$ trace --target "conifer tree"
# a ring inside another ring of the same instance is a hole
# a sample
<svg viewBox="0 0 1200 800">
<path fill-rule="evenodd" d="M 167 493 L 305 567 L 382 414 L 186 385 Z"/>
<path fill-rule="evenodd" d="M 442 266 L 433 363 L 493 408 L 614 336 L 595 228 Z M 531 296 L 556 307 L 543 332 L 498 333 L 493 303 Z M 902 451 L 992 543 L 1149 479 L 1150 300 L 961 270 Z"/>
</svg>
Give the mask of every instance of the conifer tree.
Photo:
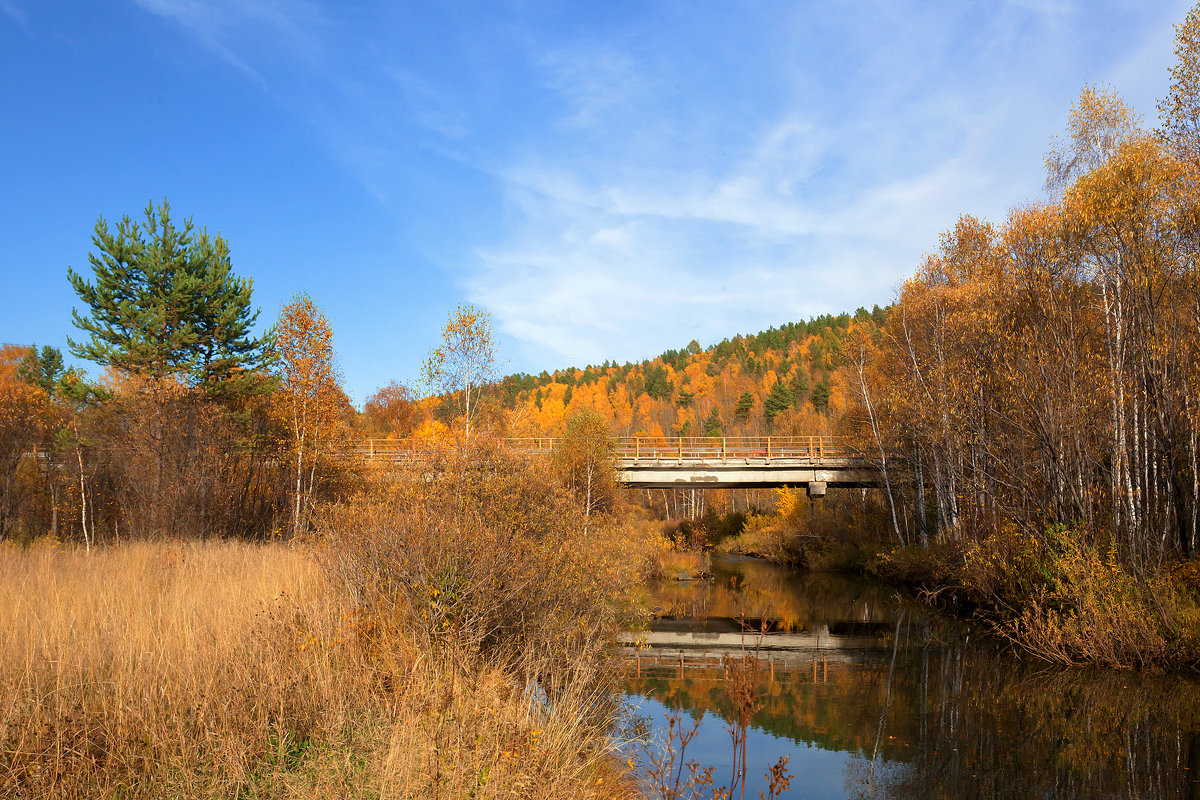
<svg viewBox="0 0 1200 800">
<path fill-rule="evenodd" d="M 777 379 L 770 392 L 764 402 L 764 412 L 768 421 L 773 421 L 774 417 L 791 407 L 794 402 L 794 395 L 791 389 L 781 380 Z"/>
<path fill-rule="evenodd" d="M 63 373 L 63 359 L 61 351 L 57 348 L 46 345 L 39 351 L 36 347 L 32 347 L 19 364 L 17 370 L 18 377 L 26 382 L 42 389 L 48 397 L 52 398 L 57 394 L 59 380 Z"/>
<path fill-rule="evenodd" d="M 717 438 L 724 436 L 723 423 L 718 409 L 714 406 L 706 420 L 704 426 L 704 437 Z"/>
<path fill-rule="evenodd" d="M 794 374 L 790 382 L 790 388 L 792 389 L 795 401 L 800 401 L 809 388 L 808 375 L 803 366 L 798 364 Z"/>
<path fill-rule="evenodd" d="M 124 216 L 113 231 L 102 216 L 95 225 L 89 262 L 94 272 L 94 284 L 68 267 L 68 280 L 88 309 L 84 315 L 73 309 L 74 325 L 90 337 L 80 343 L 67 338 L 72 355 L 157 381 L 172 378 L 215 394 L 235 394 L 255 387 L 268 360 L 267 338 L 254 338 L 249 334 L 258 312 L 251 309 L 251 281 L 233 276 L 228 245 L 222 236 L 210 236 L 204 228 L 196 232 L 190 217 L 178 228 L 171 218 L 169 204 L 164 200 L 161 206 L 147 205 L 144 224 Z"/>
<path fill-rule="evenodd" d="M 811 399 L 811 403 L 816 411 L 824 413 L 828 408 L 831 391 L 831 387 L 828 376 L 816 384 L 813 389 Z"/>
<path fill-rule="evenodd" d="M 669 378 L 666 369 L 657 365 L 647 370 L 645 382 L 645 392 L 654 399 L 664 399 L 670 396 L 674 390 L 673 382 Z"/>
<path fill-rule="evenodd" d="M 749 391 L 744 391 L 740 396 L 735 409 L 735 413 L 743 422 L 747 419 L 754 406 L 754 399 L 752 395 Z"/>
</svg>

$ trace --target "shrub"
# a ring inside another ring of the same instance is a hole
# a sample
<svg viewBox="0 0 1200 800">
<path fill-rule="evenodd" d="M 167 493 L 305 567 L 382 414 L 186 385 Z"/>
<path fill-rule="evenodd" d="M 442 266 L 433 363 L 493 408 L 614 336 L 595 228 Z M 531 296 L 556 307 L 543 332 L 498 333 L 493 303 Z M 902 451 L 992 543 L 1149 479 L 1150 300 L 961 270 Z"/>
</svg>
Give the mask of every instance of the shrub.
<svg viewBox="0 0 1200 800">
<path fill-rule="evenodd" d="M 596 664 L 618 627 L 633 611 L 624 590 L 640 577 L 645 558 L 620 558 L 604 552 L 614 537 L 637 538 L 636 533 L 614 519 L 603 520 L 584 535 L 583 518 L 568 492 L 553 480 L 549 466 L 493 447 L 479 446 L 469 463 L 449 460 L 421 467 L 428 479 L 398 486 L 392 491 L 328 508 L 317 520 L 320 560 L 349 591 L 367 626 L 403 632 L 413 650 L 451 655 L 466 662 L 482 659 L 535 679 L 557 674 L 564 666 Z"/>
<path fill-rule="evenodd" d="M 873 569 L 876 574 L 917 588 L 928 599 L 974 608 L 1002 635 L 1038 657 L 1058 663 L 1094 663 L 1118 668 L 1192 665 L 1200 658 L 1200 614 L 1192 578 L 1193 570 L 1186 566 L 1135 576 L 1121 566 L 1114 551 L 1097 546 L 1083 531 L 1055 525 L 1038 534 L 1021 532 L 1010 526 L 971 544 L 901 548 L 881 556 Z"/>
<path fill-rule="evenodd" d="M 788 530 L 780 518 L 772 515 L 752 514 L 747 517 L 739 535 L 722 543 L 721 549 L 726 552 L 760 557 L 780 563 L 793 563 L 797 561 L 801 551 L 801 544 L 798 537 Z"/>
</svg>

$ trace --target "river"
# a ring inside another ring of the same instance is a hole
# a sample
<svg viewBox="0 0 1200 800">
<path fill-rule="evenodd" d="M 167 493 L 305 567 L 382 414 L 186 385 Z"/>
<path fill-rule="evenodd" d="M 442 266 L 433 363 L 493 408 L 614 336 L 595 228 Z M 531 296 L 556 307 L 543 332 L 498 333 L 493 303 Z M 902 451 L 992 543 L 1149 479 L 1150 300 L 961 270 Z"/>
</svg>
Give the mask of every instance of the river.
<svg viewBox="0 0 1200 800">
<path fill-rule="evenodd" d="M 714 561 L 712 581 L 664 582 L 651 587 L 652 604 L 660 613 L 630 661 L 624 688 L 630 705 L 629 730 L 663 741 L 669 713 L 679 713 L 688 729 L 701 722 L 683 757 L 714 768 L 715 785 L 729 784 L 733 760 L 727 719 L 732 715 L 720 657 L 759 649 L 759 703 L 748 732 L 746 798 L 766 791 L 766 768 L 785 755 L 793 782 L 785 797 L 806 798 L 1093 798 L 1200 798 L 1200 683 L 1195 678 L 1048 666 L 878 585 L 842 575 L 797 572 L 757 560 L 721 556 Z M 761 634 L 742 635 L 740 619 Z"/>
</svg>

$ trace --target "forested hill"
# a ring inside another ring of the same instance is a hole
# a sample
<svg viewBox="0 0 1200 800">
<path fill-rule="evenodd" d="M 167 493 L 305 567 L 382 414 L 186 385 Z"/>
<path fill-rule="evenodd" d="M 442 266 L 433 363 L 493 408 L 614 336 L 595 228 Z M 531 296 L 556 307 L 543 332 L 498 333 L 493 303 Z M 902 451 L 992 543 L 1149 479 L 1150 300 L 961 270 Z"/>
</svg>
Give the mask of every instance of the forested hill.
<svg viewBox="0 0 1200 800">
<path fill-rule="evenodd" d="M 838 369 L 841 342 L 854 320 L 869 320 L 881 327 L 889 310 L 876 306 L 870 310 L 861 308 L 853 314 L 826 315 L 749 335 L 739 335 L 703 349 L 695 340 L 684 347 L 638 363 L 589 365 L 581 369 L 573 367 L 534 375 L 516 373 L 499 381 L 499 403 L 509 411 L 516 435 L 556 435 L 575 412 L 591 408 L 604 415 L 616 435 L 685 436 L 827 434 L 846 405 L 846 390 Z"/>
</svg>

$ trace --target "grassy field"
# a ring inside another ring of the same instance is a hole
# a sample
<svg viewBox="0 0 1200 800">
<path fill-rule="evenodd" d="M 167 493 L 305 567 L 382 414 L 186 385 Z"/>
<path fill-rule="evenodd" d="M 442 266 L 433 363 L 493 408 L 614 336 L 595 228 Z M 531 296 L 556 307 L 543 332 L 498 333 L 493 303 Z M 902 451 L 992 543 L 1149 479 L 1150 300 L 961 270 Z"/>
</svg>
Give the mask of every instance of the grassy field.
<svg viewBox="0 0 1200 800">
<path fill-rule="evenodd" d="M 480 651 L 469 657 L 419 644 L 403 619 L 387 627 L 301 545 L 213 542 L 136 544 L 89 553 L 45 544 L 30 548 L 0 547 L 0 795 L 7 797 L 624 797 L 636 794 L 626 766 L 614 754 L 607 729 L 613 711 L 609 696 L 593 682 L 562 681 L 552 704 L 535 698 L 511 664 Z"/>
</svg>

